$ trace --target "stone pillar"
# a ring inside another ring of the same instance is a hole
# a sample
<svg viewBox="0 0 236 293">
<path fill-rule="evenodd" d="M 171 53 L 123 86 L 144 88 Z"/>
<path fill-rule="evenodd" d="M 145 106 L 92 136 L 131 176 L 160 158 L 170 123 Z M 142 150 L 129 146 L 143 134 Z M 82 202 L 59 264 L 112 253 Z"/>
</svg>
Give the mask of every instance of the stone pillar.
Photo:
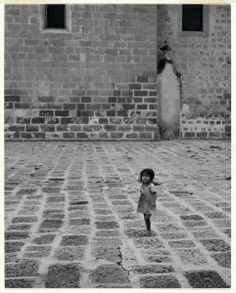
<svg viewBox="0 0 236 293">
<path fill-rule="evenodd" d="M 161 49 L 163 52 L 163 56 L 158 64 L 158 81 L 160 96 L 160 118 L 159 122 L 160 132 L 161 138 L 166 139 L 179 138 L 180 118 L 180 74 L 175 68 L 172 60 L 167 54 L 170 48 L 166 42 L 165 45 Z"/>
</svg>

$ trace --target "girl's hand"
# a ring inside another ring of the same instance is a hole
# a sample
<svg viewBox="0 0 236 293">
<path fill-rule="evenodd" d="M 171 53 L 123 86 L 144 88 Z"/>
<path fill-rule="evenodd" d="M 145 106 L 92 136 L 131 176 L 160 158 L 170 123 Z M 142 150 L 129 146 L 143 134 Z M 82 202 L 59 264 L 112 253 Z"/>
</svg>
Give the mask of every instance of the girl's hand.
<svg viewBox="0 0 236 293">
<path fill-rule="evenodd" d="M 153 180 L 153 183 L 155 186 L 160 185 L 162 184 L 156 180 Z"/>
</svg>

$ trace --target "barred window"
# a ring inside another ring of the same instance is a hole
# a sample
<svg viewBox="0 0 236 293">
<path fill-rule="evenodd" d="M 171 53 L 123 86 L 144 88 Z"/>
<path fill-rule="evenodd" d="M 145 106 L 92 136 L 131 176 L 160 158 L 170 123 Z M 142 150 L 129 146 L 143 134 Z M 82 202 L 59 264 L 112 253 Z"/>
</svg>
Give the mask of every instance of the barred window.
<svg viewBox="0 0 236 293">
<path fill-rule="evenodd" d="M 190 31 L 201 32 L 204 30 L 203 23 L 203 5 L 182 5 L 182 31 L 186 31 L 188 32 Z"/>
</svg>

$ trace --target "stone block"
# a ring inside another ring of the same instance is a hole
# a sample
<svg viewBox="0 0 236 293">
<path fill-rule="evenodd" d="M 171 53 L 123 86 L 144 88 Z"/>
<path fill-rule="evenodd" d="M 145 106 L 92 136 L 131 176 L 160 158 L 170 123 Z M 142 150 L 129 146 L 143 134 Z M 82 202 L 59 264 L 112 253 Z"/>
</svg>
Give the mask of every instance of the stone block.
<svg viewBox="0 0 236 293">
<path fill-rule="evenodd" d="M 211 257 L 217 262 L 219 266 L 227 268 L 229 268 L 230 270 L 231 266 L 231 252 L 229 251 L 230 252 L 225 252 L 213 254 L 211 254 Z"/>
<path fill-rule="evenodd" d="M 79 132 L 76 134 L 77 138 L 85 139 L 88 138 L 88 134 L 85 132 Z"/>
<path fill-rule="evenodd" d="M 90 220 L 85 218 L 83 220 L 83 218 L 81 219 L 73 219 L 69 220 L 69 225 L 75 225 L 77 226 L 80 225 L 78 226 L 83 225 L 90 225 Z"/>
<path fill-rule="evenodd" d="M 135 83 L 133 84 L 129 84 L 129 90 L 141 90 L 142 89 L 142 85 L 140 84 Z"/>
<path fill-rule="evenodd" d="M 208 134 L 208 133 L 204 131 L 205 132 L 197 132 L 197 138 L 207 138 Z"/>
<path fill-rule="evenodd" d="M 123 109 L 126 110 L 130 110 L 135 109 L 135 105 L 133 104 L 123 104 Z"/>
<path fill-rule="evenodd" d="M 224 99 L 227 99 L 225 100 L 230 99 L 231 99 L 231 94 L 226 94 L 228 93 L 224 94 Z"/>
<path fill-rule="evenodd" d="M 106 118 L 99 118 L 99 124 L 108 124 L 108 119 Z"/>
<path fill-rule="evenodd" d="M 39 96 L 38 98 L 38 102 L 55 102 L 55 97 L 49 96 Z"/>
<path fill-rule="evenodd" d="M 64 103 L 63 105 L 63 109 L 68 110 L 72 110 L 76 109 L 76 104 L 74 103 Z"/>
<path fill-rule="evenodd" d="M 99 229 L 112 229 L 110 230 L 117 228 L 119 228 L 119 226 L 117 222 L 105 221 L 107 222 L 97 222 L 99 221 L 95 222 L 96 228 Z"/>
<path fill-rule="evenodd" d="M 15 231 L 14 232 L 12 231 L 10 232 L 5 232 L 5 240 L 20 240 L 29 238 L 29 232 Z"/>
<path fill-rule="evenodd" d="M 148 108 L 148 104 L 138 104 L 137 107 L 138 110 L 147 110 Z"/>
<path fill-rule="evenodd" d="M 72 131 L 76 132 L 81 131 L 81 125 L 75 124 L 74 125 L 70 125 L 70 126 L 69 130 Z"/>
<path fill-rule="evenodd" d="M 13 126 L 9 126 L 8 130 L 10 131 L 14 131 L 18 132 L 23 131 L 25 130 L 25 126 L 17 125 L 11 125 Z"/>
<path fill-rule="evenodd" d="M 60 125 L 56 125 L 56 131 L 68 131 L 68 125 L 66 124 L 62 124 Z M 54 128 L 55 130 L 55 125 Z"/>
<path fill-rule="evenodd" d="M 18 109 L 29 109 L 30 107 L 30 103 L 15 103 L 15 108 Z"/>
<path fill-rule="evenodd" d="M 89 277 L 92 282 L 93 283 L 108 284 L 113 283 L 118 284 L 129 283 L 128 272 L 126 271 L 121 267 L 117 265 L 104 265 L 100 266 L 91 272 Z"/>
<path fill-rule="evenodd" d="M 107 131 L 116 131 L 117 130 L 117 126 L 115 125 L 104 125 L 104 130 Z"/>
<path fill-rule="evenodd" d="M 220 132 L 209 132 L 209 138 L 219 138 L 221 134 Z"/>
<path fill-rule="evenodd" d="M 138 139 L 138 133 L 128 133 L 124 136 L 128 139 Z"/>
<path fill-rule="evenodd" d="M 52 234 L 45 234 L 47 235 L 42 235 L 33 239 L 33 243 L 38 244 L 51 244 L 54 240 L 56 235 Z"/>
<path fill-rule="evenodd" d="M 32 118 L 31 122 L 32 120 L 32 124 L 44 124 L 45 122 L 45 118 L 43 117 L 36 117 Z"/>
<path fill-rule="evenodd" d="M 77 109 L 80 110 L 84 110 L 85 108 L 85 104 L 77 104 Z M 81 113 L 81 111 L 78 111 L 77 112 L 77 116 L 79 116 L 82 114 Z M 78 112 L 80 113 L 80 115 L 78 115 Z"/>
<path fill-rule="evenodd" d="M 102 260 L 106 260 L 110 262 L 118 263 L 121 262 L 121 252 L 119 247 L 113 247 L 107 246 L 105 247 L 96 247 L 93 249 L 92 250 L 92 257 L 94 257 L 97 261 Z"/>
<path fill-rule="evenodd" d="M 134 99 L 134 103 L 142 103 L 143 102 L 143 98 L 141 97 L 137 97 L 139 98 L 135 97 Z"/>
<path fill-rule="evenodd" d="M 131 126 L 129 125 L 122 125 L 118 126 L 118 129 L 116 130 L 123 132 L 130 131 L 131 130 Z"/>
<path fill-rule="evenodd" d="M 53 247 L 47 246 L 28 246 L 27 248 L 26 246 L 25 252 L 23 257 L 26 258 L 32 258 L 36 259 L 37 258 L 48 257 L 52 248 Z"/>
<path fill-rule="evenodd" d="M 151 140 L 153 136 L 153 134 L 149 132 L 145 132 L 147 133 L 140 133 L 140 139 L 146 139 L 144 140 L 148 139 L 146 140 Z"/>
<path fill-rule="evenodd" d="M 39 228 L 39 231 L 56 230 L 58 230 L 62 225 L 63 221 L 59 219 L 55 220 L 44 220 L 41 224 Z"/>
<path fill-rule="evenodd" d="M 221 252 L 228 251 L 230 250 L 230 246 L 224 241 L 220 239 L 204 239 L 199 241 L 204 245 L 206 249 L 212 252 Z"/>
<path fill-rule="evenodd" d="M 10 242 L 5 242 L 5 253 L 11 253 L 20 251 L 23 246 L 24 246 L 25 242 L 19 241 L 12 241 Z"/>
<path fill-rule="evenodd" d="M 83 235 L 67 235 L 69 236 L 64 236 L 63 235 L 62 240 L 60 244 L 62 246 L 82 246 L 87 245 L 89 241 L 87 236 Z"/>
<path fill-rule="evenodd" d="M 60 103 L 47 103 L 46 105 L 47 109 L 62 109 L 62 104 Z"/>
<path fill-rule="evenodd" d="M 18 279 L 6 279 L 5 282 L 5 287 L 8 288 L 33 288 L 35 287 L 36 279 L 28 278 L 20 278 Z"/>
<path fill-rule="evenodd" d="M 39 131 L 39 127 L 34 125 L 27 125 L 26 127 L 26 131 L 32 132 L 36 132 Z"/>
<path fill-rule="evenodd" d="M 64 247 L 56 249 L 54 254 L 54 258 L 61 261 L 74 261 L 83 260 L 85 255 L 85 251 L 83 247 L 76 247 L 73 246 L 69 247 Z"/>
<path fill-rule="evenodd" d="M 66 139 L 74 139 L 75 137 L 75 133 L 71 132 L 64 132 L 63 134 L 63 138 Z"/>
<path fill-rule="evenodd" d="M 33 223 L 38 221 L 38 217 L 32 216 L 29 216 L 25 217 L 15 217 L 12 219 L 12 223 Z"/>
<path fill-rule="evenodd" d="M 49 124 L 59 124 L 60 121 L 59 118 L 53 117 L 46 117 L 46 118 L 45 122 L 46 120 L 47 124 L 51 125 Z"/>
<path fill-rule="evenodd" d="M 32 226 L 33 225 L 25 224 L 20 224 L 18 225 L 11 225 L 6 229 L 9 230 L 21 230 L 25 231 L 26 230 L 30 230 Z"/>
<path fill-rule="evenodd" d="M 121 132 L 112 132 L 110 138 L 113 139 L 119 139 L 123 138 L 124 134 Z"/>
<path fill-rule="evenodd" d="M 46 288 L 77 288 L 81 286 L 79 284 L 81 275 L 79 266 L 75 264 L 57 264 L 49 266 L 48 272 L 45 279 L 44 284 Z"/>
<path fill-rule="evenodd" d="M 194 248 L 184 248 L 182 249 L 175 249 L 176 254 L 179 256 L 183 264 L 201 265 L 208 264 L 206 256 L 198 249 Z"/>
<path fill-rule="evenodd" d="M 21 134 L 21 138 L 24 139 L 28 139 L 32 138 L 32 134 L 30 133 L 26 133 L 22 132 Z"/>
<path fill-rule="evenodd" d="M 92 97 L 84 96 L 81 98 L 81 102 L 84 103 L 91 103 L 92 99 L 90 98 Z"/>
<path fill-rule="evenodd" d="M 109 103 L 115 103 L 117 100 L 117 98 L 115 97 L 109 97 L 108 100 Z"/>
<path fill-rule="evenodd" d="M 20 96 L 5 96 L 5 102 L 20 102 Z"/>
<path fill-rule="evenodd" d="M 140 96 L 145 97 L 143 96 L 148 96 L 148 91 L 146 90 L 135 90 L 134 92 L 134 96 Z"/>
<path fill-rule="evenodd" d="M 38 271 L 39 265 L 38 261 L 34 260 L 28 260 L 24 259 L 26 260 L 20 260 L 16 263 L 6 264 L 5 269 L 5 274 L 6 278 L 15 277 L 37 276 L 38 275 Z"/>
<path fill-rule="evenodd" d="M 195 247 L 195 243 L 193 241 L 189 240 L 176 240 L 174 241 L 169 241 L 168 244 L 171 248 L 175 249 L 180 248 L 190 248 Z"/>
<path fill-rule="evenodd" d="M 122 96 L 132 97 L 133 95 L 133 94 L 132 90 L 123 90 L 121 94 L 122 94 Z"/>
<path fill-rule="evenodd" d="M 72 124 L 74 121 L 75 120 L 71 117 L 67 117 L 65 118 L 61 118 L 61 124 Z"/>
<path fill-rule="evenodd" d="M 13 105 L 15 104 L 11 103 L 7 102 L 8 103 L 4 103 L 4 109 L 13 109 Z"/>
<path fill-rule="evenodd" d="M 211 219 L 224 219 L 229 217 L 224 213 L 220 212 L 210 212 L 208 213 L 204 213 L 205 216 Z"/>
<path fill-rule="evenodd" d="M 157 99 L 155 98 L 144 98 L 144 102 L 147 103 L 156 103 L 157 101 Z"/>
<path fill-rule="evenodd" d="M 53 116 L 54 115 L 54 111 L 52 110 L 40 110 L 39 112 L 39 116 L 44 116 L 48 117 L 49 116 Z"/>
<path fill-rule="evenodd" d="M 128 115 L 128 111 L 124 110 L 120 110 L 122 111 L 117 111 L 117 116 L 123 117 L 127 117 Z"/>
<path fill-rule="evenodd" d="M 69 110 L 55 110 L 55 116 L 69 116 L 69 112 L 70 114 Z"/>
<path fill-rule="evenodd" d="M 81 113 L 82 117 L 89 117 L 94 116 L 94 111 L 90 110 L 91 111 L 82 111 Z"/>
<path fill-rule="evenodd" d="M 159 273 L 157 274 L 164 273 L 169 273 L 174 272 L 174 268 L 172 266 L 168 265 L 158 265 L 152 264 L 154 265 L 147 265 L 137 266 L 133 266 L 133 268 L 132 269 L 135 274 L 141 274 L 139 275 L 148 274 L 154 274 Z"/>
<path fill-rule="evenodd" d="M 184 135 L 185 138 L 194 138 L 195 136 L 195 132 L 185 132 Z"/>
<path fill-rule="evenodd" d="M 107 237 L 116 236 L 120 236 L 120 231 L 118 230 L 99 230 L 95 232 L 95 236 L 98 237 Z"/>
<path fill-rule="evenodd" d="M 189 271 L 184 273 L 184 274 L 191 286 L 191 287 L 196 288 L 226 288 L 228 287 L 219 274 L 216 272 L 214 271 L 201 270 L 197 271 Z"/>
<path fill-rule="evenodd" d="M 143 288 L 181 288 L 181 286 L 179 282 L 174 275 L 170 275 L 160 276 L 156 275 L 154 276 L 144 276 L 140 278 L 140 287 Z"/>
</svg>

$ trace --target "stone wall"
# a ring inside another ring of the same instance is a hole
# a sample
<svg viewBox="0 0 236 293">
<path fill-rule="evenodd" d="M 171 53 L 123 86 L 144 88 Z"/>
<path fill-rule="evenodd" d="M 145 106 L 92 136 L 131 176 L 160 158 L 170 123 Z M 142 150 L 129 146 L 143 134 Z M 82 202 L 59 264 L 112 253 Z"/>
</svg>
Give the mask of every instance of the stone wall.
<svg viewBox="0 0 236 293">
<path fill-rule="evenodd" d="M 157 47 L 161 47 L 166 39 L 172 48 L 170 55 L 181 75 L 181 97 L 180 138 L 230 138 L 231 121 L 230 48 L 230 5 L 210 5 L 208 11 L 209 28 L 206 35 L 184 35 L 180 33 L 181 5 L 115 5 L 69 5 L 71 13 L 70 21 L 71 27 L 70 32 L 50 32 L 42 30 L 42 5 L 5 5 L 5 139 L 121 139 L 154 140 L 159 138 L 160 110 L 161 103 L 156 81 L 158 57 Z"/>
<path fill-rule="evenodd" d="M 181 137 L 192 138 L 196 137 L 201 138 L 207 138 L 211 137 L 218 138 L 223 138 L 230 137 L 230 131 L 231 119 L 230 114 L 231 110 L 230 59 L 231 54 L 230 47 L 230 5 L 208 5 L 208 29 L 206 35 L 185 35 L 181 34 L 181 5 L 158 5 L 158 46 L 160 47 L 166 39 L 172 49 L 170 54 L 175 63 L 177 70 L 182 74 L 181 95 L 181 109 L 182 111 L 180 125 L 181 129 L 180 134 Z"/>
<path fill-rule="evenodd" d="M 71 32 L 46 32 L 41 29 L 41 5 L 5 5 L 5 135 L 6 139 L 145 139 L 152 140 L 158 138 L 157 115 L 157 105 L 158 99 L 156 87 L 157 16 L 155 5 L 70 5 L 71 11 Z"/>
<path fill-rule="evenodd" d="M 156 78 L 144 76 L 136 76 L 134 83 L 127 83 L 128 90 L 113 90 L 111 97 L 94 97 L 88 96 L 74 97 L 70 97 L 68 101 L 57 101 L 55 97 L 49 96 L 39 96 L 37 103 L 22 102 L 20 96 L 6 96 L 5 99 L 5 119 L 7 119 L 5 139 L 74 139 L 78 140 L 99 139 L 106 140 L 112 139 L 159 140 L 159 131 L 157 125 L 157 83 Z M 122 84 L 115 84 L 117 88 L 122 87 Z"/>
</svg>

